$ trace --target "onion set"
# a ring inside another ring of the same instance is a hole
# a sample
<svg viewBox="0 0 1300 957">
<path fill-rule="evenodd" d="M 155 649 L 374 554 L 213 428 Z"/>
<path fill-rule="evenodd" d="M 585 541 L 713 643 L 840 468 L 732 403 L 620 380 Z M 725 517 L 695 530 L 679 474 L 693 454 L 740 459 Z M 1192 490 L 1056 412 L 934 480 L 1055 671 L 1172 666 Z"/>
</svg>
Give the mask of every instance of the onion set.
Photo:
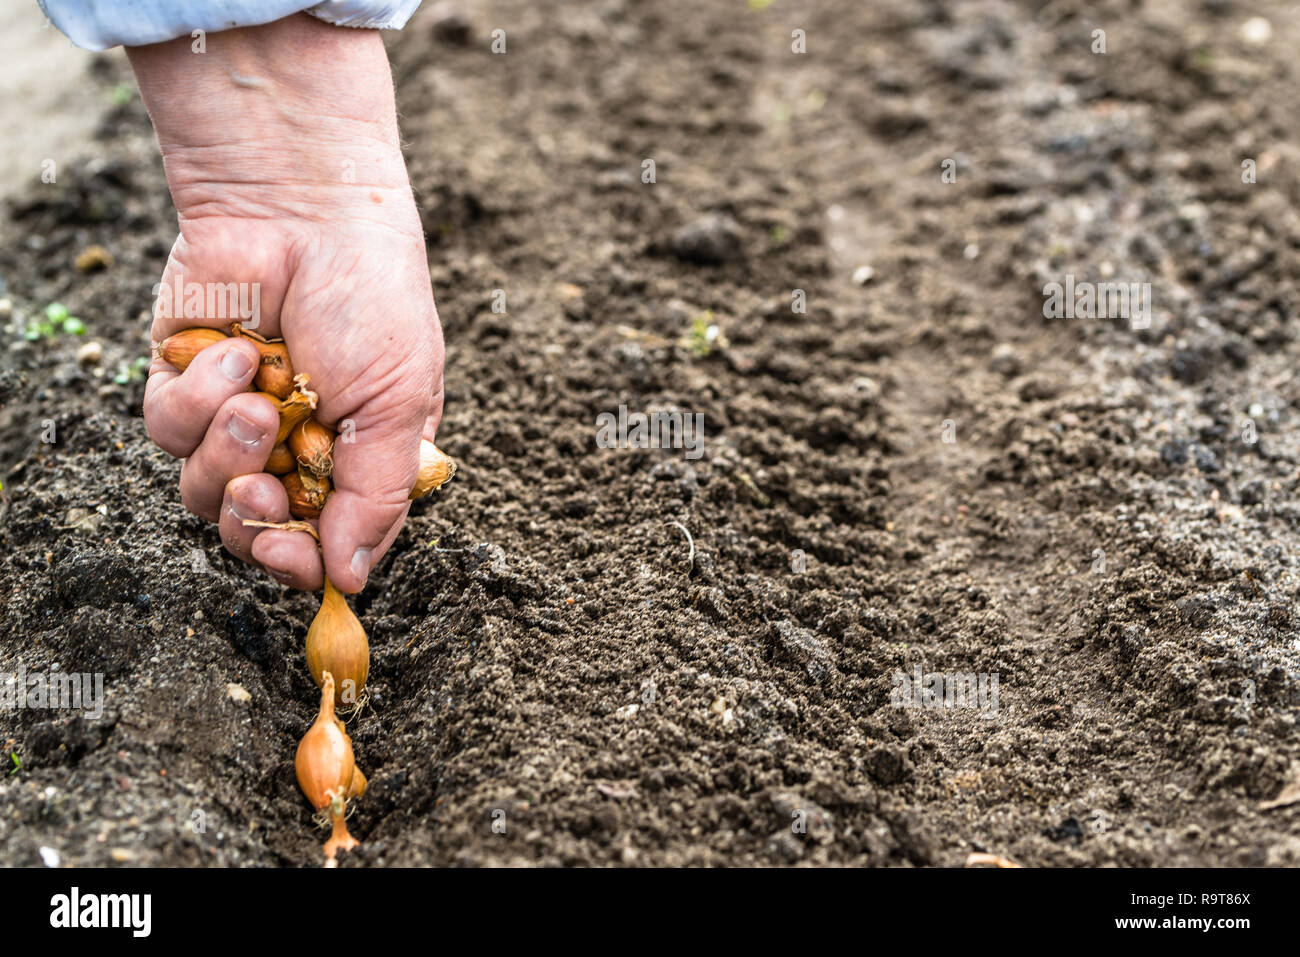
<svg viewBox="0 0 1300 957">
<path fill-rule="evenodd" d="M 319 687 L 324 688 L 327 675 L 334 675 L 335 703 L 336 708 L 350 708 L 360 704 L 369 668 L 369 648 L 366 632 L 341 593 L 326 576 L 321 606 L 308 631 L 306 642 L 306 657 L 309 671 Z"/>
<path fill-rule="evenodd" d="M 326 859 L 333 860 L 339 850 L 351 850 L 359 844 L 346 830 L 346 802 L 353 792 L 353 781 L 357 774 L 351 741 L 342 722 L 335 716 L 333 676 L 327 672 L 323 676 L 321 700 L 318 716 L 299 744 L 295 758 L 295 771 L 300 788 L 314 808 L 332 823 L 332 834 L 323 847 Z M 365 792 L 366 778 L 361 774 L 358 793 Z"/>
</svg>

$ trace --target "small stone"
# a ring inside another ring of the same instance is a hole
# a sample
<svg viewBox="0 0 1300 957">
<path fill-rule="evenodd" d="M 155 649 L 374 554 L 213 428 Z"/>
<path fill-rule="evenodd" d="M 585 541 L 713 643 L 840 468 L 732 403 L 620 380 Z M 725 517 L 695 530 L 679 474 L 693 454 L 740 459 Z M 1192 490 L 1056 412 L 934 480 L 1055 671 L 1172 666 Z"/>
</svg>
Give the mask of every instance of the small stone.
<svg viewBox="0 0 1300 957">
<path fill-rule="evenodd" d="M 1002 343 L 995 347 L 991 355 L 990 366 L 991 370 L 1008 378 L 1018 375 L 1023 370 L 1023 363 L 1017 351 L 1010 344 Z"/>
<path fill-rule="evenodd" d="M 1241 486 L 1239 493 L 1241 503 L 1248 506 L 1261 504 L 1266 500 L 1267 482 L 1261 478 L 1257 478 L 1248 481 Z"/>
<path fill-rule="evenodd" d="M 1272 31 L 1271 23 L 1267 19 L 1257 16 L 1247 20 L 1241 25 L 1240 34 L 1244 42 L 1253 45 L 1263 45 L 1271 39 Z"/>
<path fill-rule="evenodd" d="M 872 378 L 865 376 L 861 376 L 854 379 L 851 387 L 861 403 L 866 405 L 873 404 L 880 399 L 882 392 L 881 386 Z"/>
<path fill-rule="evenodd" d="M 1055 382 L 1045 377 L 1031 377 L 1020 386 L 1018 393 L 1020 400 L 1026 402 L 1049 400 L 1056 398 L 1060 390 L 1060 386 Z"/>
<path fill-rule="evenodd" d="M 39 849 L 40 856 L 45 866 L 51 868 L 59 867 L 61 863 L 61 857 L 58 851 L 51 847 L 42 845 Z"/>
<path fill-rule="evenodd" d="M 241 704 L 251 701 L 251 695 L 242 685 L 235 683 L 227 683 L 226 688 L 227 693 L 230 699 L 235 702 Z"/>
<path fill-rule="evenodd" d="M 720 715 L 724 714 L 727 709 L 727 703 L 725 699 L 726 698 L 718 697 L 711 703 L 710 710 L 715 714 Z"/>
<path fill-rule="evenodd" d="M 1189 443 L 1184 440 L 1171 440 L 1163 445 L 1160 451 L 1161 460 L 1167 465 L 1178 466 L 1186 464 L 1188 460 L 1188 451 Z"/>
<path fill-rule="evenodd" d="M 871 281 L 874 276 L 874 272 L 873 268 L 867 265 L 862 265 L 855 270 L 852 276 L 852 281 L 858 285 L 865 285 Z"/>
<path fill-rule="evenodd" d="M 103 345 L 97 341 L 92 340 L 83 344 L 76 353 L 76 360 L 79 365 L 89 367 L 97 366 L 103 358 Z"/>
<path fill-rule="evenodd" d="M 626 720 L 635 716 L 639 710 L 639 705 L 633 703 L 621 707 L 615 711 L 614 716 L 619 719 Z"/>
<path fill-rule="evenodd" d="M 1206 474 L 1214 474 L 1220 471 L 1220 464 L 1215 453 L 1209 448 L 1198 444 L 1193 447 L 1193 453 L 1195 464 L 1198 470 Z"/>
<path fill-rule="evenodd" d="M 8 298 L 4 298 L 0 300 L 0 320 L 7 320 L 12 316 L 13 310 L 13 302 Z"/>
<path fill-rule="evenodd" d="M 776 832 L 769 838 L 767 846 L 768 853 L 788 863 L 793 863 L 801 857 L 805 849 L 803 844 L 789 829 L 783 829 Z"/>
<path fill-rule="evenodd" d="M 88 247 L 75 258 L 75 265 L 78 270 L 85 273 L 101 270 L 110 267 L 114 262 L 113 256 L 103 246 L 95 244 Z"/>
<path fill-rule="evenodd" d="M 742 252 L 740 228 L 733 218 L 711 213 L 682 227 L 672 236 L 671 247 L 673 254 L 685 261 L 708 265 L 717 265 L 739 258 Z"/>
<path fill-rule="evenodd" d="M 188 552 L 191 570 L 194 574 L 199 575 L 211 574 L 212 570 L 205 553 L 201 548 L 190 548 Z"/>
<path fill-rule="evenodd" d="M 78 507 L 74 507 L 67 511 L 64 524 L 72 529 L 93 534 L 98 532 L 105 518 L 105 514 L 96 510 Z"/>
<path fill-rule="evenodd" d="M 129 849 L 119 847 L 110 849 L 110 856 L 112 860 L 118 863 L 127 863 L 135 860 L 137 856 L 135 852 Z"/>
</svg>

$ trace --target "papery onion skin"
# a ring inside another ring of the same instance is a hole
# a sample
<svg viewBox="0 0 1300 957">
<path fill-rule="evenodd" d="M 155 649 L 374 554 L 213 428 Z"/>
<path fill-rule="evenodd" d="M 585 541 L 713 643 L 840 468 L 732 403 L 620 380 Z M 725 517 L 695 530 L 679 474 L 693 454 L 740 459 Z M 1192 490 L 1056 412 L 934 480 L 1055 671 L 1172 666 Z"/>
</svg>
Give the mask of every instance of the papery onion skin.
<svg viewBox="0 0 1300 957">
<path fill-rule="evenodd" d="M 367 636 L 359 620 L 349 607 L 344 597 L 326 576 L 321 606 L 308 631 L 306 642 L 306 657 L 309 670 L 317 684 L 323 688 L 325 674 L 335 675 L 335 705 L 340 708 L 351 707 L 359 702 L 368 677 L 369 663 L 369 649 Z"/>
<path fill-rule="evenodd" d="M 354 756 L 350 739 L 340 727 L 335 716 L 333 675 L 325 673 L 318 716 L 299 744 L 295 759 L 295 771 L 300 788 L 315 809 L 322 810 L 340 797 L 345 799 L 355 770 Z"/>
<path fill-rule="evenodd" d="M 418 475 L 409 497 L 413 499 L 419 498 L 439 488 L 455 476 L 457 469 L 456 462 L 439 449 L 434 443 L 426 439 L 421 439 L 420 460 Z"/>
<path fill-rule="evenodd" d="M 293 392 L 295 384 L 295 376 L 286 344 L 282 342 L 256 342 L 261 357 L 258 370 L 254 378 L 254 384 L 258 389 L 272 394 L 282 399 L 286 398 Z"/>
<path fill-rule="evenodd" d="M 297 469 L 297 463 L 287 444 L 279 444 L 273 448 L 264 467 L 264 471 L 274 475 L 283 476 Z"/>
<path fill-rule="evenodd" d="M 332 456 L 335 434 L 329 429 L 312 418 L 308 418 L 295 427 L 290 433 L 287 444 L 295 457 L 297 464 L 319 478 L 326 478 L 332 473 Z"/>
<path fill-rule="evenodd" d="M 368 786 L 368 779 L 358 766 L 354 771 L 347 796 L 348 800 L 364 796 Z"/>
<path fill-rule="evenodd" d="M 280 425 L 275 444 L 285 443 L 294 428 L 309 417 L 316 408 L 318 399 L 317 394 L 305 387 L 306 376 L 297 376 L 295 388 L 291 391 L 287 398 L 279 399 L 266 392 L 260 393 L 270 397 L 277 402 L 277 407 L 280 417 Z"/>
<path fill-rule="evenodd" d="M 318 519 L 331 488 L 329 479 L 318 479 L 308 473 L 304 473 L 296 467 L 293 471 L 280 477 L 289 501 L 289 511 L 294 517 L 302 519 Z"/>
<path fill-rule="evenodd" d="M 205 327 L 194 327 L 176 333 L 166 338 L 158 345 L 157 353 L 166 362 L 183 372 L 204 348 L 229 338 L 222 331 Z"/>
</svg>

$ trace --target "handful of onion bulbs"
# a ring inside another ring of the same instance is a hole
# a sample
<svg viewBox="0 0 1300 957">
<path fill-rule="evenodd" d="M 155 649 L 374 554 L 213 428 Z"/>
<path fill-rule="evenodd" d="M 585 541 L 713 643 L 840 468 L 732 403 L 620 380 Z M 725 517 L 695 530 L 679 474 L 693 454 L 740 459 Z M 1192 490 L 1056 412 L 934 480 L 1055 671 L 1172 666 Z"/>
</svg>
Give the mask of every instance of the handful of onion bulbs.
<svg viewBox="0 0 1300 957">
<path fill-rule="evenodd" d="M 363 796 L 368 780 L 355 763 L 351 741 L 337 713 L 358 710 L 365 700 L 364 690 L 369 668 L 369 647 L 365 631 L 341 593 L 326 576 L 321 604 L 305 639 L 308 669 L 321 691 L 320 713 L 299 744 L 295 761 L 297 780 L 302 790 L 323 821 L 333 826 L 330 838 L 323 844 L 328 867 L 335 865 L 337 852 L 354 849 L 358 842 L 348 833 L 345 820 L 348 801 Z M 290 512 L 298 521 L 283 524 L 250 522 L 317 533 L 308 520 L 318 518 L 331 490 L 332 456 L 335 433 L 312 416 L 319 400 L 304 374 L 295 374 L 284 341 L 266 339 L 234 323 L 229 334 L 253 341 L 262 357 L 251 388 L 274 404 L 281 418 L 276 442 L 264 469 L 280 478 L 288 495 Z M 158 347 L 158 355 L 182 372 L 202 349 L 229 338 L 222 330 L 200 327 L 184 330 L 165 339 Z M 410 495 L 413 500 L 438 489 L 455 475 L 456 463 L 428 440 L 422 440 L 418 477 Z"/>
</svg>

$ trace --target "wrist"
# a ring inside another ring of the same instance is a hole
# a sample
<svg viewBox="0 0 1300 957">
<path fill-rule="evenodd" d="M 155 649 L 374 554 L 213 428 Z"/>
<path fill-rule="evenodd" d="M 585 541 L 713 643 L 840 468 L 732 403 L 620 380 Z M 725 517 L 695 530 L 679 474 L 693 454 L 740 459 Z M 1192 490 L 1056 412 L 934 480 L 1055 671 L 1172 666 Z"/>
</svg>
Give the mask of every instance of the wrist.
<svg viewBox="0 0 1300 957">
<path fill-rule="evenodd" d="M 208 215 L 324 217 L 344 209 L 392 213 L 393 206 L 412 205 L 409 184 L 400 148 L 390 70 L 378 31 L 333 27 L 303 14 L 257 27 L 207 35 L 203 52 L 196 52 L 189 37 L 127 51 L 155 127 L 173 200 L 182 220 Z"/>
</svg>

